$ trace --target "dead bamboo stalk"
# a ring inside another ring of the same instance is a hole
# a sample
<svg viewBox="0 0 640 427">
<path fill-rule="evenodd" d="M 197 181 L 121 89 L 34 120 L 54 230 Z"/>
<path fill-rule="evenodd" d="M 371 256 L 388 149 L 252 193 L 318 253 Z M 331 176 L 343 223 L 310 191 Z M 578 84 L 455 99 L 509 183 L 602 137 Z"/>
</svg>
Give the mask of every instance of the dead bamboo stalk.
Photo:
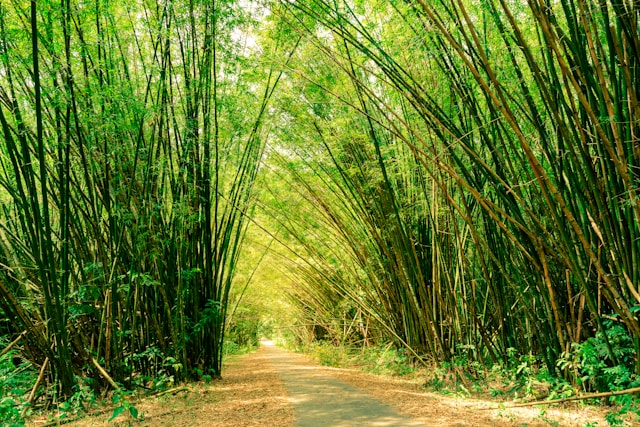
<svg viewBox="0 0 640 427">
<path fill-rule="evenodd" d="M 0 357 L 1 357 L 10 351 L 26 334 L 28 332 L 25 330 L 1 352 L 0 353 Z"/>
<path fill-rule="evenodd" d="M 44 374 L 49 362 L 48 356 L 44 361 L 41 367 L 39 374 L 35 383 L 31 391 L 27 401 L 27 406 L 24 407 L 21 413 L 21 416 L 23 419 L 29 406 L 31 406 L 35 397 L 37 389 L 44 377 Z"/>
<path fill-rule="evenodd" d="M 572 401 L 581 400 L 609 397 L 628 394 L 640 393 L 640 387 L 630 388 L 630 389 L 608 392 L 592 393 L 558 399 L 543 401 L 538 401 L 518 403 L 503 407 L 505 408 L 512 408 L 542 405 L 547 405 Z M 489 410 L 502 409 L 504 408 L 481 408 L 484 410 Z"/>
<path fill-rule="evenodd" d="M 156 394 L 155 397 L 160 397 L 167 394 L 172 394 L 174 395 L 180 392 L 187 391 L 190 389 L 187 387 L 178 387 L 172 389 L 166 390 Z"/>
<path fill-rule="evenodd" d="M 96 359 L 92 357 L 91 360 L 94 365 L 98 370 L 100 373 L 109 383 L 115 390 L 120 390 L 120 388 L 117 384 L 109 375 L 100 365 L 96 360 Z"/>
</svg>

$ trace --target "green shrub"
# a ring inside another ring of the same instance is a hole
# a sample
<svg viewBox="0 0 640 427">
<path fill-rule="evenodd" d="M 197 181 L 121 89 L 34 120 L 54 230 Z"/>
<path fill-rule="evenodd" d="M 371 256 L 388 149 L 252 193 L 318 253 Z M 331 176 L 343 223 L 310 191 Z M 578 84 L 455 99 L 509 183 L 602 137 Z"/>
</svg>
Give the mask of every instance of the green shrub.
<svg viewBox="0 0 640 427">
<path fill-rule="evenodd" d="M 20 426 L 24 425 L 24 420 L 21 416 L 21 412 L 13 397 L 8 396 L 4 396 L 0 401 L 0 427 L 11 427 Z"/>
<path fill-rule="evenodd" d="M 572 380 L 586 391 L 596 391 L 601 392 L 622 390 L 640 385 L 640 377 L 634 373 L 635 355 L 632 339 L 623 327 L 608 320 L 605 324 L 606 332 L 598 332 L 592 337 L 581 343 L 572 343 L 571 351 L 564 353 L 558 362 L 558 366 L 569 374 Z M 605 334 L 609 341 L 615 360 L 611 356 L 605 340 Z"/>
<path fill-rule="evenodd" d="M 339 347 L 325 341 L 319 341 L 314 343 L 309 347 L 308 351 L 312 356 L 315 359 L 323 366 L 338 367 L 346 367 L 349 363 L 348 353 L 345 347 Z"/>
<path fill-rule="evenodd" d="M 225 338 L 224 349 L 225 354 L 238 354 L 253 350 L 259 346 L 259 342 L 265 331 L 264 324 L 259 313 L 253 309 L 245 307 L 238 307 L 228 324 Z"/>
<path fill-rule="evenodd" d="M 37 374 L 30 363 L 22 359 L 18 351 L 14 348 L 0 358 L 0 401 L 0 427 L 24 425 L 24 421 L 21 416 L 25 398 L 25 394 L 29 392 L 36 380 Z M 6 348 L 10 341 L 10 336 L 0 337 L 0 349 Z"/>
<path fill-rule="evenodd" d="M 381 345 L 376 345 L 362 349 L 361 356 L 363 366 L 366 370 L 376 374 L 390 374 L 399 376 L 406 375 L 413 373 L 415 369 L 409 358 L 405 349 L 399 349 L 390 344 L 385 346 Z"/>
</svg>

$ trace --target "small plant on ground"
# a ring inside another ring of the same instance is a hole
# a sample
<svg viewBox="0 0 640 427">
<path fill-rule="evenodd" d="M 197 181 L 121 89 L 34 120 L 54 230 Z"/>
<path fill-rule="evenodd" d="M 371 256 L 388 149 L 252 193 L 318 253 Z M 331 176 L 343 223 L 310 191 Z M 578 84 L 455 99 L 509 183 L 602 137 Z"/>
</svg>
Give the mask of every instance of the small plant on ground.
<svg viewBox="0 0 640 427">
<path fill-rule="evenodd" d="M 108 422 L 111 422 L 115 419 L 121 415 L 128 413 L 134 420 L 138 420 L 139 414 L 138 409 L 130 402 L 131 392 L 125 391 L 117 391 L 112 395 L 112 400 L 115 406 L 116 405 Z"/>
<path fill-rule="evenodd" d="M 570 352 L 564 353 L 558 362 L 558 366 L 566 372 L 573 383 L 587 392 L 598 392 L 619 391 L 640 386 L 640 376 L 634 373 L 635 353 L 633 342 L 626 329 L 616 322 L 616 316 L 612 315 L 603 323 L 605 331 L 599 331 L 592 337 L 581 343 L 573 343 Z M 617 406 L 607 414 L 607 421 L 612 425 L 622 425 L 624 418 L 633 417 L 640 420 L 640 411 L 637 398 L 631 395 L 611 396 L 608 401 Z"/>
<path fill-rule="evenodd" d="M 333 367 L 343 367 L 348 365 L 348 358 L 345 347 L 335 346 L 327 342 L 320 341 L 322 342 L 316 342 L 311 345 L 309 349 L 311 354 L 321 365 Z"/>
<path fill-rule="evenodd" d="M 59 414 L 59 419 L 65 419 L 72 418 L 82 412 L 86 412 L 91 406 L 97 406 L 96 400 L 96 396 L 91 387 L 93 379 L 84 379 L 76 385 L 74 394 L 68 399 L 59 403 L 57 407 Z"/>
</svg>

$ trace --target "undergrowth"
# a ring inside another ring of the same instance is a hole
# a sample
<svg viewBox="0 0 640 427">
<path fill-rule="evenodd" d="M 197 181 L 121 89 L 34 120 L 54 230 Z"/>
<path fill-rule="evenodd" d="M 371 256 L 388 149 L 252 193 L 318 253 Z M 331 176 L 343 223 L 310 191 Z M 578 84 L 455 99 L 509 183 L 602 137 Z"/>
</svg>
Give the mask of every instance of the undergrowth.
<svg viewBox="0 0 640 427">
<path fill-rule="evenodd" d="M 320 365 L 335 367 L 357 367 L 367 372 L 382 375 L 405 376 L 415 373 L 416 367 L 411 361 L 407 354 L 406 350 L 396 348 L 389 344 L 379 344 L 367 347 L 339 346 L 335 346 L 327 342 L 319 341 L 306 346 L 300 346 L 295 350 L 304 352 L 311 355 Z"/>
<path fill-rule="evenodd" d="M 163 392 L 175 386 L 176 380 L 175 374 L 184 368 L 174 357 L 165 355 L 157 346 L 150 346 L 142 352 L 130 355 L 125 358 L 125 366 L 143 363 L 156 366 L 157 375 L 151 376 L 131 374 L 128 378 L 126 384 L 119 384 L 120 390 L 101 395 L 95 394 L 95 379 L 76 377 L 75 391 L 68 400 L 59 401 L 54 387 L 46 384 L 41 385 L 36 396 L 39 403 L 38 411 L 28 407 L 28 396 L 37 378 L 38 372 L 31 363 L 20 356 L 19 350 L 13 349 L 0 357 L 0 427 L 19 427 L 24 425 L 26 418 L 39 412 L 51 422 L 73 419 L 93 408 L 103 406 L 113 406 L 109 422 L 119 420 L 124 416 L 134 420 L 142 417 L 134 403 L 136 396 Z M 258 348 L 261 329 L 258 323 L 246 319 L 230 325 L 224 347 L 225 356 L 249 353 Z M 212 381 L 215 373 L 206 372 L 196 368 L 189 374 L 190 378 L 208 382 Z M 10 341 L 8 337 L 0 337 L 0 350 L 6 347 Z"/>
<path fill-rule="evenodd" d="M 24 425 L 24 420 L 21 414 L 25 406 L 29 391 L 37 379 L 37 374 L 29 362 L 23 360 L 15 350 L 12 350 L 0 357 L 0 426 L 4 427 Z M 5 348 L 9 343 L 8 337 L 0 337 L 0 349 Z"/>
<path fill-rule="evenodd" d="M 223 347 L 225 355 L 231 355 L 244 354 L 256 350 L 259 346 L 260 338 L 268 332 L 264 323 L 261 319 L 259 314 L 250 308 L 240 307 L 236 311 L 235 316 L 230 319 L 228 325 Z"/>
</svg>

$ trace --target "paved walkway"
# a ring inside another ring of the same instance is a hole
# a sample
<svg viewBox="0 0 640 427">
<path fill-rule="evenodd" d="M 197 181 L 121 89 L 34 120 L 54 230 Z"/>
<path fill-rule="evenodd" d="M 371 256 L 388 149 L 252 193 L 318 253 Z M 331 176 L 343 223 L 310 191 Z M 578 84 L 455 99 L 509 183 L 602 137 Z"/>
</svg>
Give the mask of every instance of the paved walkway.
<svg viewBox="0 0 640 427">
<path fill-rule="evenodd" d="M 298 355 L 290 353 L 278 348 L 271 341 L 263 341 L 262 344 L 272 363 L 282 379 L 294 406 L 297 427 L 363 427 L 367 426 L 378 427 L 417 427 L 422 425 L 399 413 L 395 409 L 376 400 L 362 391 L 335 378 L 323 372 L 316 366 L 311 365 L 303 358 Z"/>
</svg>

